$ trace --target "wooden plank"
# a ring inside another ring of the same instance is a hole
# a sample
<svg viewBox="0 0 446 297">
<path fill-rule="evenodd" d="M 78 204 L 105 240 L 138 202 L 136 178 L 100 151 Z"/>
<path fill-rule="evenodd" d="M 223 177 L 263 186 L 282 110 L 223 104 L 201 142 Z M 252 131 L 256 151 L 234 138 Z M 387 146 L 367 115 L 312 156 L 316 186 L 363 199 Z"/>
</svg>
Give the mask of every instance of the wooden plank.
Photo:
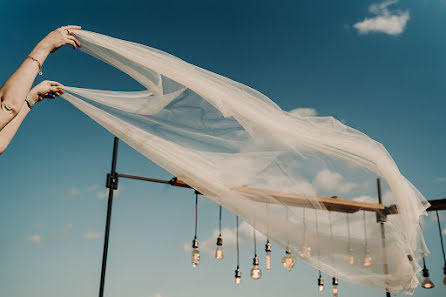
<svg viewBox="0 0 446 297">
<path fill-rule="evenodd" d="M 325 197 L 308 195 L 273 191 L 243 186 L 231 188 L 234 190 L 244 193 L 249 198 L 255 201 L 266 203 L 274 203 L 307 208 L 317 208 L 322 204 L 327 210 L 332 211 L 348 213 L 353 213 L 361 210 L 374 212 L 385 211 L 385 206 L 381 204 L 355 201 L 342 199 L 331 197 Z M 268 196 L 273 198 L 276 200 L 268 199 Z"/>
</svg>

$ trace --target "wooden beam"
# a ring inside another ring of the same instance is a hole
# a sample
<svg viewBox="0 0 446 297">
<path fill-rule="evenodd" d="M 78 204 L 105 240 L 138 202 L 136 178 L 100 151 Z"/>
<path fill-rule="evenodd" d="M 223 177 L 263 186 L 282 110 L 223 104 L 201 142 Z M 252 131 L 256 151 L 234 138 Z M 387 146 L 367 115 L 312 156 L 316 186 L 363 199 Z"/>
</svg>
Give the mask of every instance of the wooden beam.
<svg viewBox="0 0 446 297">
<path fill-rule="evenodd" d="M 361 210 L 375 212 L 385 211 L 385 206 L 381 204 L 355 201 L 335 198 L 336 197 L 326 197 L 307 195 L 274 191 L 248 187 L 245 186 L 231 188 L 242 193 L 247 197 L 257 202 L 282 204 L 292 206 L 317 209 L 322 205 L 328 210 L 332 211 L 348 213 L 353 213 Z M 274 198 L 274 200 L 269 198 L 268 197 Z"/>
<path fill-rule="evenodd" d="M 361 202 L 331 197 L 325 197 L 300 194 L 275 191 L 255 188 L 244 186 L 239 186 L 232 189 L 238 191 L 254 201 L 265 203 L 274 203 L 307 208 L 316 208 L 322 204 L 327 210 L 332 211 L 348 213 L 353 213 L 361 210 L 375 212 L 384 212 L 384 214 L 397 214 L 398 212 L 396 205 L 391 205 L 387 207 L 378 203 Z M 446 210 L 446 198 L 431 200 L 427 201 L 432 205 L 426 211 Z M 146 178 L 145 180 L 167 183 L 173 186 L 188 188 L 193 188 L 180 179 L 175 177 L 168 181 L 161 181 Z M 120 176 L 134 178 L 134 176 L 119 174 Z M 267 197 L 272 197 L 276 200 L 271 199 Z"/>
</svg>

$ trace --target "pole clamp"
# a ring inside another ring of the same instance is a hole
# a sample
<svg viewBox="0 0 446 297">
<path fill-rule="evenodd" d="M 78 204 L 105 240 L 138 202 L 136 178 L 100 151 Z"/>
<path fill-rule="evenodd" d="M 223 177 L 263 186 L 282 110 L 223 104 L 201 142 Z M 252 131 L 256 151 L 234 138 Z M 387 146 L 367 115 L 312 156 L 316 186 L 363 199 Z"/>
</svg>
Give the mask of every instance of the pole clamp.
<svg viewBox="0 0 446 297">
<path fill-rule="evenodd" d="M 118 174 L 116 173 L 111 174 L 109 173 L 106 178 L 106 188 L 113 189 L 113 190 L 117 190 L 118 188 Z"/>
</svg>

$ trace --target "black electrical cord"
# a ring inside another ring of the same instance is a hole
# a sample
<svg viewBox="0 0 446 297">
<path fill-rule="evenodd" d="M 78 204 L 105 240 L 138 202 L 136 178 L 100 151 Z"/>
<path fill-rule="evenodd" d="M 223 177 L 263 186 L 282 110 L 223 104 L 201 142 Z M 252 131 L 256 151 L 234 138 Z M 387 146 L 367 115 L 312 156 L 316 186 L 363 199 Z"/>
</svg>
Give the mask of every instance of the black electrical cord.
<svg viewBox="0 0 446 297">
<path fill-rule="evenodd" d="M 237 215 L 236 220 L 236 240 L 237 256 L 237 270 L 239 267 L 239 218 Z"/>
<path fill-rule="evenodd" d="M 198 195 L 196 192 L 195 207 L 195 240 L 197 237 L 197 221 L 198 205 Z"/>
<path fill-rule="evenodd" d="M 441 246 L 442 250 L 443 257 L 445 265 L 446 268 L 446 259 L 444 247 L 442 232 L 440 221 L 437 209 L 436 212 L 436 213 L 438 225 L 440 237 Z"/>
</svg>

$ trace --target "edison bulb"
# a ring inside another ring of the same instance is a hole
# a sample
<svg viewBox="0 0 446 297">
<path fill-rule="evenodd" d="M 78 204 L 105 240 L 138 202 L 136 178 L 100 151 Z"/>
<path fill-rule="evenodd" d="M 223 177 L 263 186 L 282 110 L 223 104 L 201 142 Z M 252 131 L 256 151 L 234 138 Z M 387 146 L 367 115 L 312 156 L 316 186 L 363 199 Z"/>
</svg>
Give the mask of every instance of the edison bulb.
<svg viewBox="0 0 446 297">
<path fill-rule="evenodd" d="M 254 265 L 254 266 L 251 270 L 250 274 L 251 278 L 254 278 L 252 279 L 257 280 L 261 278 L 262 274 L 261 270 L 260 270 L 258 265 Z"/>
<path fill-rule="evenodd" d="M 430 289 L 435 287 L 434 283 L 432 282 L 428 276 L 426 277 L 425 277 L 422 283 L 422 287 L 426 289 Z"/>
<path fill-rule="evenodd" d="M 305 243 L 299 250 L 298 253 L 299 256 L 304 259 L 308 259 L 310 258 L 312 254 L 311 253 L 311 246 Z"/>
<path fill-rule="evenodd" d="M 336 297 L 338 296 L 338 290 L 337 285 L 335 286 L 333 286 L 333 296 Z"/>
<path fill-rule="evenodd" d="M 250 276 L 255 280 L 257 280 L 261 278 L 262 274 L 261 270 L 259 268 L 259 260 L 257 256 L 257 254 L 253 259 L 253 267 L 250 272 Z"/>
<path fill-rule="evenodd" d="M 271 270 L 271 249 L 272 251 L 271 245 L 268 239 L 267 242 L 265 246 L 266 258 L 266 268 L 267 272 L 270 272 Z"/>
<path fill-rule="evenodd" d="M 282 258 L 282 263 L 284 267 L 286 270 L 291 271 L 293 268 L 295 264 L 296 260 L 296 258 L 287 251 L 286 255 Z"/>
<path fill-rule="evenodd" d="M 193 267 L 197 267 L 199 265 L 200 259 L 199 249 L 198 248 L 194 248 L 192 252 L 192 263 Z"/>
<path fill-rule="evenodd" d="M 446 285 L 446 275 L 443 280 L 444 285 Z"/>
<path fill-rule="evenodd" d="M 235 271 L 235 282 L 236 284 L 240 284 L 241 282 L 241 271 L 238 266 L 237 269 Z"/>
<path fill-rule="evenodd" d="M 350 255 L 349 258 L 349 263 L 350 265 L 354 265 L 355 263 L 355 257 L 352 255 Z"/>
<path fill-rule="evenodd" d="M 318 288 L 319 292 L 323 292 L 324 290 L 324 284 L 322 276 L 321 275 L 318 279 Z"/>
<path fill-rule="evenodd" d="M 217 246 L 215 256 L 216 259 L 219 260 L 223 259 L 223 252 L 222 245 L 223 243 L 221 235 L 219 235 L 217 239 L 217 243 L 216 244 Z"/>
<path fill-rule="evenodd" d="M 200 261 L 200 257 L 198 245 L 198 241 L 195 237 L 192 243 L 192 263 L 193 267 L 197 267 L 198 266 Z"/>
<path fill-rule="evenodd" d="M 338 295 L 338 281 L 337 277 L 333 277 L 332 281 L 333 289 L 333 297 L 337 297 Z"/>
<path fill-rule="evenodd" d="M 266 252 L 266 268 L 267 272 L 270 272 L 271 270 L 271 257 L 270 252 Z"/>
<path fill-rule="evenodd" d="M 223 248 L 222 250 L 221 246 L 217 246 L 216 253 L 215 252 L 215 257 L 218 261 L 219 260 L 223 259 Z"/>
<path fill-rule="evenodd" d="M 366 267 L 370 267 L 372 264 L 372 259 L 370 255 L 369 255 L 367 251 L 365 255 L 364 254 L 363 262 L 363 266 Z"/>
</svg>

